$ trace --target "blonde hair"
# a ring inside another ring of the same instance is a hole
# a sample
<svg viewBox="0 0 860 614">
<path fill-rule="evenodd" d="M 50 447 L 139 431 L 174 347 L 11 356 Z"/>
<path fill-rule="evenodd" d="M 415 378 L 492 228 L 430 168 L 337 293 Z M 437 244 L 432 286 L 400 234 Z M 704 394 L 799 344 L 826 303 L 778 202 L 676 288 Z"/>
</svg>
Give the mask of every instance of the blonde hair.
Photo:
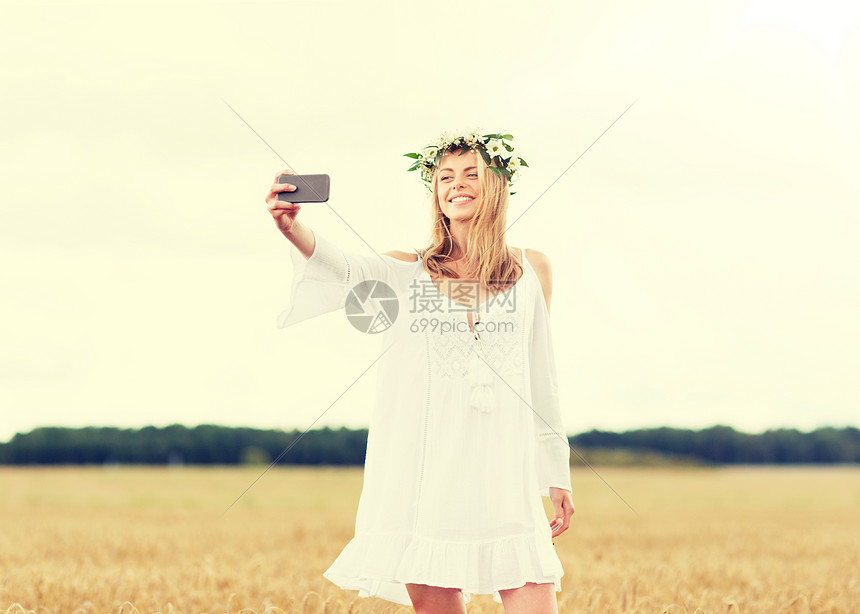
<svg viewBox="0 0 860 614">
<path fill-rule="evenodd" d="M 507 180 L 489 169 L 480 153 L 476 151 L 479 189 L 479 204 L 470 223 L 463 262 L 466 271 L 475 271 L 481 286 L 496 292 L 504 291 L 523 274 L 523 263 L 519 262 L 505 240 L 505 232 L 509 193 Z M 430 199 L 432 224 L 428 247 L 417 250 L 426 269 L 437 276 L 459 278 L 458 273 L 446 263 L 450 258 L 454 245 L 450 229 L 450 220 L 442 211 L 439 199 L 437 166 L 431 179 L 432 193 Z M 444 153 L 458 151 L 459 147 L 454 146 Z"/>
</svg>

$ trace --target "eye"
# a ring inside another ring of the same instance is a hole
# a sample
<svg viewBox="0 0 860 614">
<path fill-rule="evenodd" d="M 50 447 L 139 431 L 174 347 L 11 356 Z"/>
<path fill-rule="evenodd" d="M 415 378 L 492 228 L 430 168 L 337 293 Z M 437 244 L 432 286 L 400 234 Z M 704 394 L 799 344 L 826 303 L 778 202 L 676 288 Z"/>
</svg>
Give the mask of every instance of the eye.
<svg viewBox="0 0 860 614">
<path fill-rule="evenodd" d="M 478 176 L 477 173 L 472 173 L 468 176 L 472 177 L 476 177 Z"/>
<path fill-rule="evenodd" d="M 443 181 L 451 179 L 451 177 L 449 176 L 444 176 L 439 179 L 442 181 Z"/>
</svg>

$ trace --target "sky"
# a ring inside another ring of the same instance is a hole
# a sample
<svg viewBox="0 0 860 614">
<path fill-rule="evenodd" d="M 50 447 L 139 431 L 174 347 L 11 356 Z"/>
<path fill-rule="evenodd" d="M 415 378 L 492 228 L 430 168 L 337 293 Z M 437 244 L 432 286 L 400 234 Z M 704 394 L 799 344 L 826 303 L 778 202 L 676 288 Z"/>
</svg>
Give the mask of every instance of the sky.
<svg viewBox="0 0 860 614">
<path fill-rule="evenodd" d="M 331 201 L 302 207 L 301 217 L 314 230 L 354 252 L 413 251 L 426 243 L 430 222 L 424 190 L 405 157 L 445 132 L 473 129 L 513 133 L 519 154 L 529 162 L 510 205 L 507 242 L 546 253 L 553 268 L 552 325 L 563 417 L 568 433 L 664 426 L 695 429 L 723 423 L 744 431 L 860 424 L 860 118 L 860 9 L 855 2 L 628 0 L 620 2 L 232 2 L 2 2 L 0 83 L 0 255 L 0 441 L 39 426 L 122 426 L 212 423 L 270 428 L 367 427 L 375 398 L 375 368 L 358 377 L 380 352 L 379 339 L 354 330 L 340 310 L 279 330 L 275 319 L 287 303 L 292 275 L 289 243 L 275 227 L 264 198 L 275 177 L 285 168 L 332 176 Z"/>
</svg>

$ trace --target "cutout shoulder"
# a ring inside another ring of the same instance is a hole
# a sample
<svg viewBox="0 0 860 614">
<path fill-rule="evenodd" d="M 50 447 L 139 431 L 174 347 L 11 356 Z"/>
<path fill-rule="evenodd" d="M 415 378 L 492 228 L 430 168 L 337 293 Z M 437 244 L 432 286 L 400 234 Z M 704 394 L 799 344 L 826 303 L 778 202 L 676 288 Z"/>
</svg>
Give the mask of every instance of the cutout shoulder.
<svg viewBox="0 0 860 614">
<path fill-rule="evenodd" d="M 525 248 L 524 251 L 530 263 L 534 269 L 540 281 L 548 311 L 550 308 L 552 289 L 552 273 L 551 264 L 549 258 L 543 253 L 533 249 Z"/>
<path fill-rule="evenodd" d="M 383 254 L 405 262 L 418 262 L 418 255 L 414 253 L 406 252 L 397 250 L 393 250 L 388 252 L 384 252 Z"/>
</svg>

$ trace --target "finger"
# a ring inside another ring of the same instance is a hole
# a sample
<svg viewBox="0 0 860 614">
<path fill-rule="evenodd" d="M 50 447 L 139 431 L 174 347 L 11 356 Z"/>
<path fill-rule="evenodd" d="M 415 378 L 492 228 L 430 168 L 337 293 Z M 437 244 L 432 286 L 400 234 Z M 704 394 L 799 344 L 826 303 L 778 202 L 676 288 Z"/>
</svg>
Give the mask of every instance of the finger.
<svg viewBox="0 0 860 614">
<path fill-rule="evenodd" d="M 290 211 L 299 209 L 298 203 L 289 202 L 285 201 L 281 201 L 274 197 L 269 196 L 266 200 L 268 210 L 272 213 L 279 211 Z"/>
<path fill-rule="evenodd" d="M 293 184 L 285 183 L 281 184 L 277 183 L 272 186 L 273 190 L 273 193 L 284 191 L 294 191 L 298 188 Z"/>
<path fill-rule="evenodd" d="M 274 191 L 280 191 L 284 189 L 296 189 L 294 185 L 287 183 L 281 183 L 281 177 L 284 175 L 296 175 L 296 173 L 289 169 L 285 169 L 276 175 L 273 186 L 273 188 L 278 188 Z"/>
<path fill-rule="evenodd" d="M 276 184 L 271 187 L 270 194 L 266 197 L 267 202 L 271 199 L 280 202 L 288 202 L 280 200 L 279 195 L 282 192 L 293 192 L 298 188 L 294 185 L 290 184 Z"/>
<path fill-rule="evenodd" d="M 291 212 L 300 210 L 300 205 L 296 203 L 277 202 L 272 204 L 267 208 L 273 215 L 287 212 Z"/>
<path fill-rule="evenodd" d="M 270 188 L 270 189 L 265 198 L 265 202 L 270 203 L 274 200 L 279 202 L 278 194 L 283 191 L 294 191 L 296 188 L 296 186 L 289 184 L 280 184 L 274 183 Z M 287 202 L 285 201 L 279 201 L 281 202 Z"/>
<path fill-rule="evenodd" d="M 558 500 L 553 502 L 555 521 L 559 523 L 563 522 L 564 515 L 564 511 L 563 500 Z"/>
<path fill-rule="evenodd" d="M 565 511 L 563 521 L 563 526 L 562 531 L 569 529 L 571 519 L 574 512 L 575 511 L 572 505 L 568 507 L 566 504 Z"/>
<path fill-rule="evenodd" d="M 270 211 L 274 212 L 277 211 L 296 211 L 300 208 L 298 203 L 276 200 L 278 199 L 272 199 L 268 207 Z"/>
<path fill-rule="evenodd" d="M 569 528 L 570 523 L 570 519 L 573 513 L 572 501 L 568 501 L 566 498 L 560 500 L 556 505 L 554 501 L 555 516 L 550 524 L 552 528 L 552 537 L 555 537 L 561 534 Z"/>
</svg>

